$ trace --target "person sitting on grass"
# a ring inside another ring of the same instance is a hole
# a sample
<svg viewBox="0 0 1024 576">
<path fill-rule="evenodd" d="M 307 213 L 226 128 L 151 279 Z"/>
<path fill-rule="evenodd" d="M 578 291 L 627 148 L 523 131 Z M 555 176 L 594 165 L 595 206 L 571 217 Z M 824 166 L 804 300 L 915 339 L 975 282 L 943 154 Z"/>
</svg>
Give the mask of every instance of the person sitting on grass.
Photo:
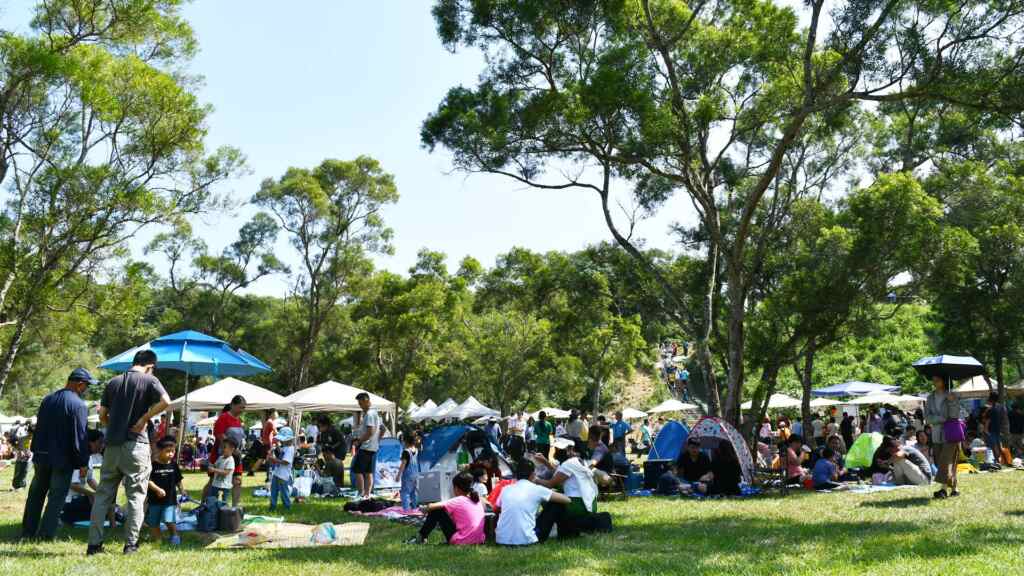
<svg viewBox="0 0 1024 576">
<path fill-rule="evenodd" d="M 342 460 L 343 454 L 337 455 L 334 448 L 328 447 L 324 447 L 322 454 L 323 456 L 323 462 L 321 468 L 321 472 L 322 476 L 332 479 L 334 485 L 340 488 L 343 486 L 344 476 L 344 464 Z"/>
<path fill-rule="evenodd" d="M 678 474 L 678 468 L 676 463 L 671 463 L 666 470 L 659 478 L 655 492 L 657 495 L 670 496 L 676 496 L 680 494 L 682 490 L 682 481 Z"/>
<path fill-rule="evenodd" d="M 215 463 L 207 468 L 211 476 L 209 495 L 215 497 L 222 502 L 226 502 L 227 496 L 233 489 L 232 478 L 235 472 L 235 460 L 234 455 L 238 447 L 237 442 L 234 438 L 226 437 L 221 441 L 221 450 Z"/>
<path fill-rule="evenodd" d="M 290 494 L 293 476 L 293 465 L 295 457 L 295 449 L 293 445 L 294 433 L 290 427 L 284 426 L 277 432 L 276 441 L 279 446 L 270 452 L 267 457 L 267 461 L 272 467 L 271 493 L 269 510 L 272 512 L 276 510 L 278 496 L 280 496 L 285 510 L 290 510 L 291 506 Z"/>
<path fill-rule="evenodd" d="M 482 499 L 487 499 L 489 492 L 485 479 L 487 475 L 487 470 L 482 467 L 474 467 L 469 471 L 474 480 L 472 488 L 480 497 Z"/>
<path fill-rule="evenodd" d="M 613 473 L 614 469 L 614 459 L 607 445 L 602 440 L 603 428 L 599 425 L 592 425 L 588 431 L 588 439 L 587 443 L 590 454 L 588 463 L 590 467 L 601 471 L 607 474 Z"/>
<path fill-rule="evenodd" d="M 473 490 L 473 477 L 467 472 L 461 472 L 452 479 L 454 497 L 446 501 L 421 506 L 426 518 L 417 536 L 406 542 L 410 544 L 424 544 L 434 529 L 440 527 L 448 544 L 455 545 L 468 545 L 483 544 L 485 540 L 485 512 L 482 500 L 477 492 Z"/>
<path fill-rule="evenodd" d="M 701 449 L 700 439 L 690 436 L 687 441 L 685 450 L 681 452 L 677 462 L 677 467 L 681 480 L 694 487 L 699 492 L 706 493 L 708 484 L 712 482 L 714 477 L 710 458 Z"/>
<path fill-rule="evenodd" d="M 716 451 L 712 464 L 712 482 L 707 488 L 707 495 L 741 495 L 740 485 L 742 477 L 742 471 L 738 457 L 732 444 L 726 441 L 721 441 Z"/>
<path fill-rule="evenodd" d="M 501 545 L 512 546 L 524 546 L 546 541 L 555 522 L 554 515 L 543 516 L 543 522 L 538 522 L 537 511 L 542 505 L 549 502 L 567 505 L 571 503 L 570 498 L 535 483 L 535 470 L 533 462 L 527 458 L 517 464 L 515 473 L 517 481 L 502 490 L 497 501 L 497 507 L 500 511 L 495 532 L 496 542 Z"/>
<path fill-rule="evenodd" d="M 166 527 L 169 536 L 168 541 L 172 546 L 178 546 L 181 542 L 177 529 L 178 494 L 188 495 L 182 486 L 183 475 L 175 458 L 176 443 L 174 437 L 166 436 L 157 441 L 148 488 L 148 510 L 146 516 L 146 523 L 150 527 L 152 540 L 161 541 L 161 522 Z"/>
<path fill-rule="evenodd" d="M 594 478 L 594 471 L 575 453 L 575 443 L 569 438 L 559 438 L 554 441 L 553 446 L 556 451 L 555 458 L 560 462 L 553 475 L 549 480 L 537 480 L 536 484 L 553 489 L 561 489 L 564 494 L 570 498 L 571 502 L 568 507 L 569 516 L 581 517 L 596 512 L 598 488 Z"/>
<path fill-rule="evenodd" d="M 881 444 L 873 456 L 872 473 L 886 473 L 891 471 L 893 484 L 902 485 L 926 486 L 931 483 L 933 475 L 931 465 L 925 456 L 913 446 L 901 446 L 898 440 L 890 436 L 885 436 Z"/>
<path fill-rule="evenodd" d="M 824 447 L 820 452 L 820 457 L 815 463 L 812 472 L 813 485 L 815 490 L 835 490 L 844 487 L 837 482 L 839 475 L 836 460 L 837 456 L 834 450 L 828 447 Z"/>
<path fill-rule="evenodd" d="M 91 510 L 98 484 L 94 477 L 93 470 L 100 468 L 102 464 L 102 455 L 104 444 L 104 434 L 98 430 L 91 429 L 86 432 L 89 446 L 90 458 L 88 465 L 84 468 L 75 470 L 72 475 L 71 484 L 61 512 L 61 520 L 64 524 L 71 525 L 81 521 L 90 520 Z M 108 520 L 113 526 L 114 512 L 113 506 L 108 515 Z"/>
<path fill-rule="evenodd" d="M 801 466 L 803 450 L 803 438 L 799 435 L 791 434 L 786 443 L 782 446 L 785 450 L 785 457 L 786 483 L 790 485 L 799 485 L 808 474 L 807 470 Z"/>
</svg>

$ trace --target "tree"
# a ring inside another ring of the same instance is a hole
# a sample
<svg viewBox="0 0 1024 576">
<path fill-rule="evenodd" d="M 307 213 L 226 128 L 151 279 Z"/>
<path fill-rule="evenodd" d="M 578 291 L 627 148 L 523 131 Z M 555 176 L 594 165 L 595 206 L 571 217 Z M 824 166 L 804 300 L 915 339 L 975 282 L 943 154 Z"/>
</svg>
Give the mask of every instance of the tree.
<svg viewBox="0 0 1024 576">
<path fill-rule="evenodd" d="M 350 161 L 326 160 L 314 169 L 290 168 L 279 180 L 265 179 L 253 202 L 270 211 L 278 220 L 298 254 L 301 271 L 296 279 L 294 293 L 302 301 L 304 326 L 301 336 L 293 343 L 299 351 L 298 363 L 289 383 L 292 391 L 308 386 L 311 368 L 321 333 L 334 308 L 354 295 L 359 284 L 371 275 L 372 265 L 368 257 L 371 253 L 390 253 L 391 230 L 385 226 L 381 214 L 383 206 L 398 201 L 398 192 L 392 176 L 384 172 L 377 161 L 364 155 Z"/>
<path fill-rule="evenodd" d="M 722 412 L 734 421 L 744 382 L 744 328 L 749 294 L 756 280 L 758 239 L 753 235 L 755 217 L 769 198 L 788 152 L 807 138 L 809 129 L 831 131 L 865 103 L 919 101 L 1012 114 L 1022 108 L 1020 5 L 973 1 L 950 4 L 900 0 L 844 2 L 826 13 L 823 0 L 811 0 L 801 5 L 808 27 L 801 30 L 796 12 L 767 1 L 682 2 L 666 0 L 607 0 L 504 3 L 472 0 L 439 0 L 433 8 L 439 35 L 449 48 L 474 47 L 487 54 L 487 65 L 476 88 L 453 88 L 423 126 L 422 141 L 429 149 L 441 145 L 452 151 L 457 169 L 498 174 L 544 190 L 582 189 L 597 193 L 611 236 L 659 282 L 671 315 L 687 333 L 696 333 L 706 373 L 713 375 L 710 347 L 719 276 L 724 274 L 727 303 L 728 387 Z M 702 222 L 709 270 L 702 326 L 694 326 L 680 311 L 686 309 L 660 271 L 616 224 L 610 209 L 612 182 L 616 177 L 633 185 L 639 205 L 653 212 L 680 189 L 689 197 Z M 718 412 L 717 386 L 709 386 L 709 409 Z"/>
<path fill-rule="evenodd" d="M 945 203 L 947 225 L 965 236 L 960 245 L 962 249 L 937 278 L 933 286 L 934 313 L 941 322 L 940 340 L 947 350 L 969 353 L 994 365 L 1000 395 L 1005 395 L 1006 360 L 1020 358 L 1020 349 L 1024 341 L 1020 328 L 1024 320 L 1024 227 L 1020 224 L 1024 218 L 1024 186 L 1020 177 L 1024 172 L 1024 149 L 1018 144 L 1010 147 L 1006 156 L 986 162 L 987 158 L 948 163 L 925 181 L 929 191 Z"/>
<path fill-rule="evenodd" d="M 26 331 L 59 300 L 68 307 L 85 294 L 76 278 L 110 272 L 104 267 L 124 254 L 124 242 L 148 224 L 176 224 L 183 216 L 218 207 L 213 186 L 233 174 L 243 162 L 238 151 L 225 148 L 208 156 L 203 145 L 207 108 L 196 101 L 193 80 L 176 71 L 196 50 L 191 28 L 179 17 L 180 2 L 173 0 L 145 0 L 126 2 L 55 0 L 38 5 L 29 36 L 7 33 L 0 37 L 0 179 L 12 192 L 4 212 L 0 311 L 13 328 L 0 363 L 0 395 L 14 364 Z"/>
</svg>

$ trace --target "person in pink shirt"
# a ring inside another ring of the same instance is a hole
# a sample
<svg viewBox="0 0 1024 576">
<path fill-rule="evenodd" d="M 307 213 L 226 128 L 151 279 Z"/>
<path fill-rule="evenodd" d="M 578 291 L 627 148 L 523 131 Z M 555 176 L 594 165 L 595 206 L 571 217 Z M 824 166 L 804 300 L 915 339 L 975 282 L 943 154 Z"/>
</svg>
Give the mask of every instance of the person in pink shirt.
<svg viewBox="0 0 1024 576">
<path fill-rule="evenodd" d="M 800 435 L 792 434 L 788 439 L 786 446 L 785 464 L 786 470 L 787 484 L 800 484 L 808 473 L 806 469 L 801 466 L 803 440 Z"/>
<path fill-rule="evenodd" d="M 479 495 L 473 488 L 473 477 L 467 472 L 460 472 L 451 480 L 455 497 L 446 501 L 420 506 L 421 510 L 426 514 L 426 519 L 417 536 L 409 540 L 408 544 L 423 544 L 435 528 L 440 527 L 448 544 L 455 545 L 466 545 L 483 544 L 485 540 L 485 514 L 484 507 Z"/>
</svg>

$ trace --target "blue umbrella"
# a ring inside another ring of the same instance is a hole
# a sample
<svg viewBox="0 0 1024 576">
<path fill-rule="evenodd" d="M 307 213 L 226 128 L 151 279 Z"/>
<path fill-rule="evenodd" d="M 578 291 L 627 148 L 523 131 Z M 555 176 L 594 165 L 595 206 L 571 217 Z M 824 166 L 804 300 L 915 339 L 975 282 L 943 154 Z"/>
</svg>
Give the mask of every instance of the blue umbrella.
<svg viewBox="0 0 1024 576">
<path fill-rule="evenodd" d="M 886 385 L 875 383 L 856 381 L 850 381 L 843 383 L 812 390 L 812 395 L 822 397 L 860 396 L 874 393 L 885 392 L 895 392 L 899 391 L 899 386 Z"/>
<path fill-rule="evenodd" d="M 157 366 L 162 369 L 178 370 L 186 373 L 183 413 L 187 415 L 189 376 L 194 375 L 229 376 L 244 376 L 268 373 L 272 371 L 270 366 L 247 352 L 231 348 L 226 342 L 199 332 L 187 330 L 163 336 L 117 355 L 100 364 L 101 368 L 122 372 L 127 371 L 131 366 L 136 353 L 143 350 L 151 350 L 157 354 Z"/>
<path fill-rule="evenodd" d="M 983 375 L 987 372 L 981 362 L 970 356 L 939 355 L 930 357 L 924 357 L 914 362 L 913 366 L 918 373 L 929 378 L 936 376 L 959 380 Z"/>
</svg>

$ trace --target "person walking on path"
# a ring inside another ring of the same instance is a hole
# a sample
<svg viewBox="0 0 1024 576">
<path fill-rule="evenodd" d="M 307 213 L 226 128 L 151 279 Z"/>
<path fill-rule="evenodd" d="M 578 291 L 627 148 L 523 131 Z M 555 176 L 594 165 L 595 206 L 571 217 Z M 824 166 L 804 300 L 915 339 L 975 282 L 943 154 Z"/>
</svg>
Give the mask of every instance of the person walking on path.
<svg viewBox="0 0 1024 576">
<path fill-rule="evenodd" d="M 358 435 L 356 440 L 357 451 L 352 468 L 360 498 L 368 499 L 372 496 L 375 457 L 379 446 L 380 426 L 380 418 L 376 410 L 371 409 L 370 396 L 366 393 L 361 391 L 356 397 L 362 412 L 357 425 Z"/>
<path fill-rule="evenodd" d="M 28 493 L 22 520 L 22 538 L 37 538 L 50 541 L 55 537 L 62 509 L 68 493 L 74 471 L 88 465 L 90 450 L 87 434 L 87 406 L 81 398 L 88 386 L 98 383 L 88 371 L 78 367 L 68 377 L 65 387 L 52 393 L 44 398 L 37 413 L 37 430 L 31 446 L 35 471 Z"/>
<path fill-rule="evenodd" d="M 958 496 L 957 484 L 957 464 L 961 444 L 957 441 L 947 441 L 944 433 L 943 426 L 947 421 L 960 419 L 960 409 L 959 400 L 955 394 L 949 391 L 949 387 L 946 379 L 937 375 L 933 379 L 934 390 L 926 398 L 924 413 L 927 422 L 932 428 L 932 441 L 935 451 L 934 456 L 938 470 L 934 480 L 941 486 L 939 490 L 934 493 L 935 498 L 947 498 L 947 486 L 949 490 L 948 496 Z"/>
<path fill-rule="evenodd" d="M 109 508 L 113 505 L 119 484 L 124 483 L 126 498 L 126 509 L 124 554 L 132 554 L 138 550 L 138 540 L 143 521 L 143 509 L 152 468 L 148 429 L 151 425 L 151 419 L 166 410 L 171 401 L 161 383 L 153 374 L 157 364 L 157 355 L 151 350 L 141 350 L 135 354 L 132 367 L 126 373 L 113 378 L 105 385 L 99 409 L 100 420 L 106 427 L 106 447 L 100 474 L 100 481 L 91 514 L 87 552 L 87 556 L 103 551 L 104 524 Z"/>
</svg>

